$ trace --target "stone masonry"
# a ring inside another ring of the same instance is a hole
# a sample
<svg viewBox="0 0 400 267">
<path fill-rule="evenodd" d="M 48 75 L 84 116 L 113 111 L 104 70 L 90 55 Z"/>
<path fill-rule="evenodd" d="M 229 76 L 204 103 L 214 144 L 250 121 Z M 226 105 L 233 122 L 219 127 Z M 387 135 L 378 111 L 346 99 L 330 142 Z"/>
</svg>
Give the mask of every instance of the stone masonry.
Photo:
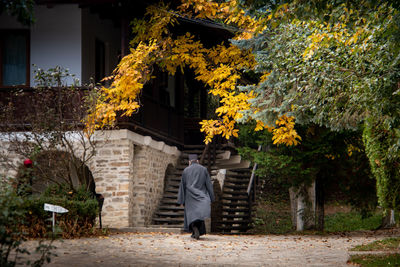
<svg viewBox="0 0 400 267">
<path fill-rule="evenodd" d="M 167 145 L 163 142 L 158 142 L 147 136 L 143 136 L 125 129 L 123 130 L 113 130 L 96 133 L 94 139 L 96 142 L 96 155 L 89 160 L 88 166 L 93 176 L 96 187 L 96 192 L 101 194 L 105 197 L 102 212 L 102 220 L 103 226 L 113 228 L 119 228 L 139 226 L 145 226 L 151 223 L 151 218 L 162 196 L 164 188 L 164 181 L 166 169 L 170 165 L 176 166 L 180 153 L 179 149 Z M 10 162 L 21 161 L 21 157 L 17 155 L 13 155 L 8 159 Z M 5 174 L 9 177 L 13 175 L 8 169 L 4 169 L 5 164 L 1 170 L 0 168 L 0 173 Z M 0 140 L 0 147 L 4 149 L 8 146 L 4 140 Z M 75 153 L 80 154 L 84 150 L 77 148 Z M 75 155 L 79 158 L 82 155 Z"/>
<path fill-rule="evenodd" d="M 169 164 L 176 166 L 177 158 L 176 156 L 172 156 L 166 153 L 148 146 L 135 146 L 134 165 L 134 171 L 131 187 L 132 187 L 130 201 L 130 211 L 132 215 L 130 218 L 130 225 L 135 226 L 145 226 L 151 223 L 152 217 L 163 194 L 164 188 L 164 179 L 166 174 L 166 170 Z"/>
<path fill-rule="evenodd" d="M 164 188 L 164 184 L 165 172 L 169 164 L 176 166 L 180 153 L 176 147 L 167 146 L 164 142 L 158 142 L 147 136 L 143 136 L 128 130 L 113 130 L 103 132 L 94 138 L 97 142 L 96 155 L 89 164 L 89 168 L 92 172 L 96 186 L 96 192 L 102 194 L 105 199 L 103 207 L 102 216 L 103 225 L 113 228 L 119 228 L 139 226 L 146 226 L 151 222 L 151 218 L 162 196 Z"/>
</svg>

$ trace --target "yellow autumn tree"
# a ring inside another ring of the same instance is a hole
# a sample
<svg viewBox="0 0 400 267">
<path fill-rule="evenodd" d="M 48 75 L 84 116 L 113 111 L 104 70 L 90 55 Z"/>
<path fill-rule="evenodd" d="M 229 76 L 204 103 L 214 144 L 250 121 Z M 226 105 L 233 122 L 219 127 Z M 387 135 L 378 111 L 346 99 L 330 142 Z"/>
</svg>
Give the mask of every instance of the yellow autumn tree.
<svg viewBox="0 0 400 267">
<path fill-rule="evenodd" d="M 233 45 L 220 44 L 210 48 L 205 48 L 201 42 L 190 32 L 173 38 L 170 29 L 173 25 L 177 24 L 180 17 L 223 21 L 226 26 L 235 27 L 237 33 L 235 39 L 251 38 L 255 34 L 262 29 L 262 23 L 245 14 L 236 0 L 220 3 L 203 0 L 184 0 L 176 11 L 170 11 L 168 7 L 162 4 L 148 7 L 144 19 L 133 21 L 133 30 L 135 36 L 131 43 L 132 47 L 129 54 L 123 58 L 111 77 L 105 78 L 112 80 L 111 86 L 101 88 L 95 107 L 90 112 L 86 121 L 87 129 L 91 131 L 114 123 L 117 116 L 130 116 L 140 108 L 139 96 L 144 84 L 151 79 L 151 71 L 154 63 L 174 76 L 178 68 L 182 71 L 187 67 L 193 69 L 197 80 L 202 82 L 210 88 L 209 93 L 220 98 L 220 106 L 215 111 L 218 116 L 216 120 L 205 120 L 201 122 L 201 131 L 205 133 L 205 143 L 209 143 L 215 135 L 221 135 L 228 139 L 232 136 L 237 137 L 239 132 L 236 126 L 237 120 L 241 119 L 244 111 L 256 112 L 249 101 L 255 97 L 253 92 L 245 93 L 238 90 L 243 71 L 252 69 L 256 64 L 254 56 L 250 50 L 243 50 Z M 294 118 L 283 116 L 277 120 L 276 128 L 258 121 L 255 130 L 267 129 L 273 131 L 275 144 L 297 145 L 301 139 L 294 129 Z M 264 74 L 262 79 L 268 79 L 268 74 Z"/>
</svg>

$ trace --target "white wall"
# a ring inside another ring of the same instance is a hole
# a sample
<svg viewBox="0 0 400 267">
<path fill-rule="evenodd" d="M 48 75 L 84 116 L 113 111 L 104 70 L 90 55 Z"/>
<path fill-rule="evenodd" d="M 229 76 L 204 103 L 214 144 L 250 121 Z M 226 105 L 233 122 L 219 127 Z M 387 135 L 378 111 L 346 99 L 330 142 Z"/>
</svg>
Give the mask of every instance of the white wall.
<svg viewBox="0 0 400 267">
<path fill-rule="evenodd" d="M 36 6 L 34 12 L 36 22 L 31 29 L 30 43 L 31 47 L 30 54 L 30 63 L 37 65 L 38 68 L 47 69 L 52 68 L 58 65 L 69 69 L 71 74 L 75 74 L 78 79 L 81 79 L 82 73 L 82 50 L 81 27 L 81 10 L 76 3 L 66 5 L 57 5 L 51 8 L 44 6 Z M 2 15 L 0 18 L 0 29 L 27 29 L 28 27 L 22 25 L 13 17 Z M 33 68 L 31 65 L 31 86 L 33 86 Z"/>
<path fill-rule="evenodd" d="M 31 64 L 35 64 L 38 68 L 46 69 L 51 68 L 57 65 L 67 68 L 71 74 L 75 74 L 77 79 L 81 80 L 82 67 L 82 55 L 81 24 L 81 9 L 76 5 L 57 5 L 51 8 L 44 6 L 36 6 L 35 11 L 36 22 L 31 29 Z M 31 85 L 33 85 L 33 72 L 31 72 Z"/>
<path fill-rule="evenodd" d="M 82 79 L 83 83 L 89 82 L 90 78 L 94 78 L 95 74 L 95 42 L 96 38 L 105 44 L 105 75 L 109 76 L 118 64 L 121 47 L 121 30 L 120 25 L 115 25 L 110 19 L 100 19 L 98 14 L 92 14 L 88 8 L 82 8 L 82 45 L 83 43 L 82 52 Z"/>
</svg>

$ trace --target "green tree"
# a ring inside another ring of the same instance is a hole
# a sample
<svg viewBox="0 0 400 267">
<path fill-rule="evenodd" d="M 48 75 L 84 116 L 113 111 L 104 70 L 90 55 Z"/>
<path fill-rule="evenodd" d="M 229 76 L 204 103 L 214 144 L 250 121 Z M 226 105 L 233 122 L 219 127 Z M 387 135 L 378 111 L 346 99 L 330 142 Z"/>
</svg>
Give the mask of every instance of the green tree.
<svg viewBox="0 0 400 267">
<path fill-rule="evenodd" d="M 298 127 L 298 131 L 303 137 L 302 143 L 296 147 L 278 146 L 273 144 L 271 138 L 272 134 L 267 131 L 253 132 L 254 125 L 240 127 L 239 138 L 241 142 L 240 154 L 258 164 L 257 173 L 261 179 L 271 180 L 287 191 L 293 188 L 305 190 L 314 182 L 316 187 L 316 206 L 317 214 L 313 214 L 305 220 L 310 221 L 309 225 L 314 226 L 320 230 L 324 230 L 324 206 L 326 197 L 338 192 L 333 190 L 341 190 L 343 194 L 347 195 L 346 202 L 366 216 L 376 207 L 376 203 L 374 186 L 371 186 L 372 176 L 369 171 L 369 166 L 361 164 L 367 162 L 361 141 L 361 132 L 345 131 L 335 132 L 323 127 L 313 125 Z M 261 144 L 267 148 L 263 151 L 259 152 L 254 148 Z M 302 192 L 306 196 L 308 192 Z M 295 219 L 294 213 L 292 219 Z"/>
<path fill-rule="evenodd" d="M 275 18 L 273 8 L 269 14 L 260 14 L 268 18 L 265 22 L 266 29 L 253 39 L 234 42 L 241 48 L 252 48 L 257 60 L 256 71 L 269 77 L 256 85 L 243 87 L 244 92 L 254 90 L 257 95 L 252 101 L 253 107 L 258 108 L 259 112 L 251 116 L 270 125 L 280 114 L 288 114 L 296 117 L 296 123 L 306 125 L 312 123 L 339 131 L 345 129 L 361 129 L 367 155 L 374 175 L 377 181 L 377 192 L 380 205 L 387 209 L 398 207 L 399 183 L 400 174 L 397 167 L 399 162 L 399 92 L 399 62 L 400 58 L 398 41 L 399 27 L 399 16 L 397 10 L 384 1 L 376 3 L 365 1 L 340 2 L 328 1 L 318 6 L 316 1 L 294 1 L 278 8 L 285 8 L 286 16 Z"/>
</svg>

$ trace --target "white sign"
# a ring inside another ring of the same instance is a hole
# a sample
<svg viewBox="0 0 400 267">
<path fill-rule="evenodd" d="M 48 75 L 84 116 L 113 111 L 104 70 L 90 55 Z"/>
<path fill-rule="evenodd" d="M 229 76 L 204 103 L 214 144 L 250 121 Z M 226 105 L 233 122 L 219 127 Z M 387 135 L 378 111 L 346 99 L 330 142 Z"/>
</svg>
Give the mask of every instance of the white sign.
<svg viewBox="0 0 400 267">
<path fill-rule="evenodd" d="M 49 204 L 45 203 L 44 206 L 44 210 L 58 213 L 64 213 L 68 212 L 68 210 L 60 206 Z"/>
</svg>

